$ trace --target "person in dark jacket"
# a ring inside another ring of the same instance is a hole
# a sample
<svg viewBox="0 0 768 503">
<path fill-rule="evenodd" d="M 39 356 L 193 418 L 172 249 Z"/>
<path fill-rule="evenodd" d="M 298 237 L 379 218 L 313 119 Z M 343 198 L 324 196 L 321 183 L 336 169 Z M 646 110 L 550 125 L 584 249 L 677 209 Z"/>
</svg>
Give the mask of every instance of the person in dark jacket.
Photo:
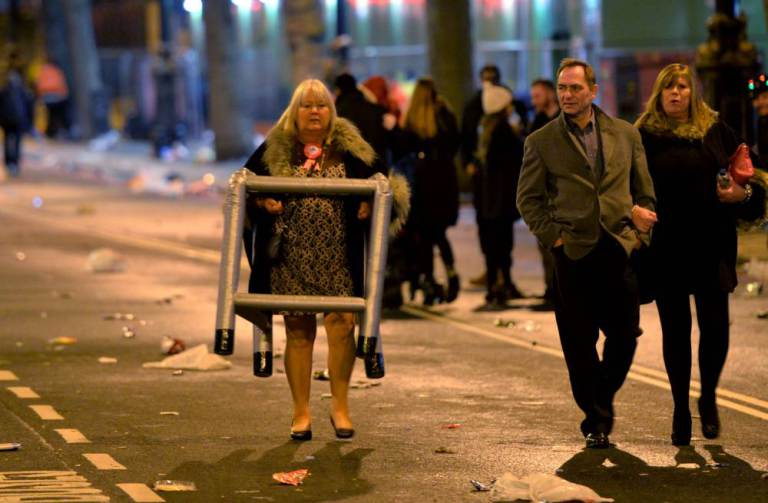
<svg viewBox="0 0 768 503">
<path fill-rule="evenodd" d="M 248 205 L 254 245 L 248 252 L 253 267 L 249 283 L 249 292 L 294 295 L 363 296 L 363 226 L 370 213 L 369 202 L 355 198 L 305 196 L 280 198 L 275 197 L 258 197 Z M 289 105 L 264 142 L 246 163 L 246 167 L 259 175 L 328 178 L 366 178 L 373 173 L 374 152 L 351 123 L 337 116 L 332 96 L 323 83 L 317 80 L 305 80 L 296 89 Z M 286 373 L 293 398 L 293 416 L 290 438 L 309 441 L 312 437 L 309 405 L 313 348 L 316 332 L 316 313 L 285 312 L 286 342 L 285 361 Z M 354 313 L 326 313 L 324 320 L 329 345 L 328 360 L 332 396 L 330 415 L 337 438 L 350 438 L 354 433 L 348 407 L 348 390 L 355 359 L 354 328 Z M 282 239 L 278 257 L 270 257 L 268 251 L 270 241 L 275 232 L 281 232 Z"/>
<path fill-rule="evenodd" d="M 30 112 L 32 96 L 23 79 L 19 59 L 15 52 L 11 52 L 4 69 L 0 69 L 0 126 L 3 130 L 4 138 L 4 161 L 6 169 L 9 175 L 15 177 L 20 174 L 21 150 L 21 140 L 31 121 Z"/>
<path fill-rule="evenodd" d="M 336 92 L 336 98 L 335 103 L 338 116 L 350 120 L 359 130 L 364 140 L 372 146 L 377 156 L 381 161 L 386 162 L 388 158 L 388 132 L 384 125 L 384 117 L 387 112 L 382 106 L 369 101 L 358 88 L 356 80 L 351 74 L 343 73 L 336 78 L 334 84 Z"/>
<path fill-rule="evenodd" d="M 522 141 L 514 132 L 508 121 L 512 111 L 512 94 L 506 88 L 485 83 L 482 95 L 482 103 L 485 114 L 481 122 L 478 148 L 475 154 L 477 168 L 473 176 L 474 198 L 481 248 L 485 258 L 486 270 L 487 304 L 496 307 L 504 306 L 509 298 L 516 298 L 521 295 L 511 279 L 512 253 L 514 242 L 514 223 L 520 216 L 517 210 L 515 200 L 523 153 Z M 496 283 L 499 276 L 503 279 L 501 284 Z"/>
<path fill-rule="evenodd" d="M 737 223 L 738 219 L 755 220 L 764 214 L 765 188 L 753 180 L 742 186 L 730 179 L 727 187 L 718 184 L 718 172 L 728 168 L 729 159 L 742 141 L 698 95 L 692 70 L 687 65 L 671 64 L 659 73 L 645 111 L 635 124 L 640 130 L 657 199 L 658 222 L 655 227 L 650 249 L 652 278 L 640 278 L 652 281 L 662 329 L 664 360 L 672 391 L 674 406 L 671 440 L 674 445 L 689 445 L 691 437 L 692 421 L 689 406 L 689 389 L 691 374 L 691 316 L 690 295 L 694 298 L 700 335 L 698 352 L 701 381 L 701 395 L 698 401 L 702 432 L 706 439 L 717 438 L 721 432 L 715 393 L 728 350 L 729 330 L 728 294 L 736 287 Z"/>
<path fill-rule="evenodd" d="M 459 202 L 458 181 L 454 161 L 459 145 L 459 134 L 456 117 L 445 102 L 438 94 L 433 81 L 428 78 L 420 78 L 416 84 L 396 142 L 396 158 L 401 159 L 400 164 L 411 164 L 403 171 L 411 171 L 412 206 L 406 230 L 414 241 L 419 278 L 417 287 L 423 290 L 425 305 L 444 300 L 451 303 L 458 295 L 460 284 L 452 248 L 446 236 L 447 228 L 457 223 Z M 448 280 L 447 292 L 443 295 L 435 281 L 433 270 L 433 250 L 436 245 L 439 249 Z"/>
</svg>

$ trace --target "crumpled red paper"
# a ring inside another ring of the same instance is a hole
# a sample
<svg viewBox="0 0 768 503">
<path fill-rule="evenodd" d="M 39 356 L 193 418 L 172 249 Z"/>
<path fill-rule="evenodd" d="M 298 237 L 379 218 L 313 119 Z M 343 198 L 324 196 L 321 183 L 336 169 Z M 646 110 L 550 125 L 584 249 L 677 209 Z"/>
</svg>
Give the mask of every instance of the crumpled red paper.
<svg viewBox="0 0 768 503">
<path fill-rule="evenodd" d="M 289 472 L 280 472 L 272 474 L 273 479 L 283 484 L 289 485 L 296 486 L 300 485 L 306 477 L 310 475 L 309 469 L 303 468 L 305 469 L 300 469 Z"/>
</svg>

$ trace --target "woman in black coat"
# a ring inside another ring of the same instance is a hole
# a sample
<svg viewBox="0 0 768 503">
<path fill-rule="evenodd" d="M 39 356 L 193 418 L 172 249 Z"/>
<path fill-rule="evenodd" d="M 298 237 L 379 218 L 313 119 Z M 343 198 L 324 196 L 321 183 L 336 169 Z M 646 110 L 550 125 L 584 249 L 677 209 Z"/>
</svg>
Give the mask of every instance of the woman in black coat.
<svg viewBox="0 0 768 503">
<path fill-rule="evenodd" d="M 472 174 L 474 189 L 474 203 L 481 247 L 486 262 L 487 302 L 492 305 L 504 306 L 508 299 L 518 298 L 522 295 L 511 280 L 512 254 L 514 242 L 513 222 L 521 217 L 516 206 L 516 195 L 523 155 L 523 143 L 507 121 L 513 110 L 513 97 L 511 92 L 503 87 L 485 83 L 482 93 L 482 103 L 485 114 L 480 123 L 481 131 L 475 156 L 477 160 L 476 169 Z M 502 285 L 497 284 L 497 277 L 502 277 Z"/>
<path fill-rule="evenodd" d="M 728 350 L 729 330 L 728 294 L 736 287 L 737 223 L 739 219 L 754 220 L 763 216 L 765 204 L 765 188 L 752 179 L 743 186 L 730 179 L 727 188 L 718 183 L 718 174 L 729 166 L 729 159 L 742 141 L 697 94 L 691 69 L 687 65 L 673 64 L 663 69 L 658 76 L 645 111 L 636 123 L 641 133 L 657 198 L 657 222 L 655 226 L 650 249 L 651 263 L 650 272 L 641 281 L 651 281 L 662 327 L 664 360 L 673 394 L 674 409 L 671 439 L 674 445 L 689 445 L 691 436 L 691 416 L 689 408 L 689 386 L 691 371 L 691 319 L 690 296 L 694 297 L 700 336 L 698 353 L 701 384 L 701 396 L 698 403 L 704 437 L 711 439 L 719 437 L 720 426 L 715 393 Z"/>
<path fill-rule="evenodd" d="M 403 171 L 409 171 L 412 194 L 411 212 L 406 227 L 406 231 L 415 244 L 416 262 L 420 274 L 419 287 L 424 290 L 425 304 L 430 304 L 438 299 L 433 271 L 433 249 L 437 245 L 445 266 L 448 279 L 448 290 L 444 300 L 450 302 L 457 297 L 459 290 L 459 279 L 454 266 L 454 255 L 446 234 L 447 228 L 457 223 L 459 202 L 458 182 L 454 159 L 459 147 L 460 136 L 456 117 L 444 101 L 438 95 L 433 81 L 428 78 L 420 78 L 415 87 L 403 123 L 402 130 L 395 135 L 395 158 L 401 159 L 400 165 L 409 164 Z"/>
</svg>

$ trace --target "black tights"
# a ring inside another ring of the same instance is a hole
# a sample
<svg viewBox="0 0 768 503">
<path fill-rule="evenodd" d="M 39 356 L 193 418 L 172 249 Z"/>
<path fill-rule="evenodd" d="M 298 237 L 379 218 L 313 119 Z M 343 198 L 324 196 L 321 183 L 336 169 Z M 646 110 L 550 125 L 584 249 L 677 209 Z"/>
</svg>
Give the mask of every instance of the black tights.
<svg viewBox="0 0 768 503">
<path fill-rule="evenodd" d="M 692 319 L 689 294 L 664 292 L 659 294 L 656 301 L 661 323 L 663 338 L 663 356 L 672 391 L 676 411 L 684 412 L 688 410 L 692 360 L 691 335 Z M 729 320 L 728 293 L 715 289 L 694 293 L 700 336 L 698 352 L 702 399 L 714 401 L 716 387 L 727 356 L 729 341 Z"/>
</svg>

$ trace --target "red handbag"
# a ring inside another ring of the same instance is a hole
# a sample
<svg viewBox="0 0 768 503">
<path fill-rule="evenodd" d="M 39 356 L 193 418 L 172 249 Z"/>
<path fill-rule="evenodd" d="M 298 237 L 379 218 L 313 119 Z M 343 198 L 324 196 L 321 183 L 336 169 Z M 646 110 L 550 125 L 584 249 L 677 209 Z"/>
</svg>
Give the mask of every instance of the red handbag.
<svg viewBox="0 0 768 503">
<path fill-rule="evenodd" d="M 749 148 L 745 143 L 741 143 L 737 148 L 733 155 L 730 157 L 728 171 L 732 179 L 739 185 L 744 186 L 754 174 L 755 172 L 750 156 Z"/>
</svg>

